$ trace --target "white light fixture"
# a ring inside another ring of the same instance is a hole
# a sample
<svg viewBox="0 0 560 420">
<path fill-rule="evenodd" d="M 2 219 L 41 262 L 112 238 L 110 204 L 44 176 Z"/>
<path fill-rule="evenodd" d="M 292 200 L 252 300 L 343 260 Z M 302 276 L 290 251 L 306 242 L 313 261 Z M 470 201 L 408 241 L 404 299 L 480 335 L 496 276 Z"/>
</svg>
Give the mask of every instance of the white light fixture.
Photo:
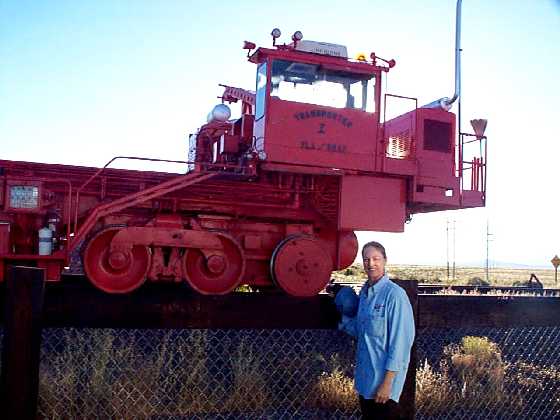
<svg viewBox="0 0 560 420">
<path fill-rule="evenodd" d="M 303 39 L 303 35 L 301 31 L 297 31 L 293 33 L 292 39 L 294 42 L 301 41 Z"/>
</svg>

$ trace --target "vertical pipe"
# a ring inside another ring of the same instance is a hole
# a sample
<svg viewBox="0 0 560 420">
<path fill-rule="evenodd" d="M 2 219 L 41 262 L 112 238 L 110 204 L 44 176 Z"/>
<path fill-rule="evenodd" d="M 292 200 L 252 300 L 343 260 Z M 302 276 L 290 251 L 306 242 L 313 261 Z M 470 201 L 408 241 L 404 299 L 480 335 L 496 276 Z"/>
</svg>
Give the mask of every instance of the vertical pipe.
<svg viewBox="0 0 560 420">
<path fill-rule="evenodd" d="M 462 0 L 457 0 L 456 9 L 456 16 L 455 49 L 455 91 L 453 96 L 451 99 L 445 98 L 441 100 L 446 109 L 450 109 L 452 105 L 456 100 L 460 98 L 461 90 L 461 20 L 462 4 Z M 460 118 L 459 120 L 459 133 L 460 131 Z"/>
</svg>

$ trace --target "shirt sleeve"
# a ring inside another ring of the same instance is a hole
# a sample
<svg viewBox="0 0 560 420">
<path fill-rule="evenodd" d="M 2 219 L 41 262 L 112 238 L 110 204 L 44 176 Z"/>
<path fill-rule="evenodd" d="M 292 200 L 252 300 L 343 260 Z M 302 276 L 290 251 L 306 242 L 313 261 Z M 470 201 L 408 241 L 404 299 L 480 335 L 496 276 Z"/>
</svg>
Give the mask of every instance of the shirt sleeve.
<svg viewBox="0 0 560 420">
<path fill-rule="evenodd" d="M 388 348 L 385 369 L 391 371 L 401 371 L 407 369 L 410 356 L 410 350 L 414 341 L 415 331 L 414 318 L 411 304 L 405 291 L 399 288 L 394 291 L 389 302 L 388 313 Z"/>
<path fill-rule="evenodd" d="M 338 329 L 356 338 L 357 336 L 356 317 L 351 317 L 344 315 L 343 315 L 341 320 L 338 325 Z"/>
</svg>

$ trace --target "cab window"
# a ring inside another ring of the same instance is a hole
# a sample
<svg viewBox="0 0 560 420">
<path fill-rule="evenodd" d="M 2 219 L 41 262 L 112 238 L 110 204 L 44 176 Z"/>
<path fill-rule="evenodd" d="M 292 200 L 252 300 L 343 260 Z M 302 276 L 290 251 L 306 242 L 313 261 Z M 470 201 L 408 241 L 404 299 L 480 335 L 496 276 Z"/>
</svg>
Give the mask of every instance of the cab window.
<svg viewBox="0 0 560 420">
<path fill-rule="evenodd" d="M 360 109 L 367 112 L 375 112 L 375 79 L 374 75 L 358 74 L 324 68 L 317 64 L 304 63 L 281 60 L 275 60 L 272 65 L 271 82 L 271 95 L 284 100 L 321 105 L 338 108 L 345 108 Z"/>
<path fill-rule="evenodd" d="M 255 118 L 256 120 L 261 119 L 265 112 L 266 89 L 267 83 L 267 66 L 266 62 L 260 65 L 257 70 L 256 87 L 256 95 Z"/>
</svg>

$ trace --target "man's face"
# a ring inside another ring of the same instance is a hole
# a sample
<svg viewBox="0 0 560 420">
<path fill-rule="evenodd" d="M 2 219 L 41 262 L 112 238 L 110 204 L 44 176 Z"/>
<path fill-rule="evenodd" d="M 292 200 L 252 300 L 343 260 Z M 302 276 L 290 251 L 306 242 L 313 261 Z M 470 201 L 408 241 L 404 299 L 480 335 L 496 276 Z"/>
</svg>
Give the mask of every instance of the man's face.
<svg viewBox="0 0 560 420">
<path fill-rule="evenodd" d="M 368 247 L 364 250 L 363 257 L 363 261 L 364 269 L 370 281 L 376 281 L 380 279 L 385 273 L 385 269 L 386 261 L 382 254 L 377 248 L 373 247 Z"/>
</svg>

